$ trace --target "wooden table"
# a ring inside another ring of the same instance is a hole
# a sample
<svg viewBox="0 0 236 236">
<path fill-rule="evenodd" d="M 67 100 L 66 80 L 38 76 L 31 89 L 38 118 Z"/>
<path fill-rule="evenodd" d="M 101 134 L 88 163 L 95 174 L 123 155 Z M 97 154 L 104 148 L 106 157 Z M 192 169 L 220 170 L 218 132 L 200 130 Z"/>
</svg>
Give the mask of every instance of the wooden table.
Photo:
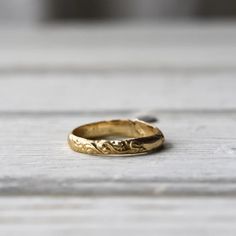
<svg viewBox="0 0 236 236">
<path fill-rule="evenodd" d="M 42 26 L 32 29 L 0 28 L 0 160 L 0 235 L 174 235 L 228 235 L 236 236 L 236 54 L 236 39 L 235 22 L 214 23 L 124 24 L 72 25 L 62 26 L 58 25 Z M 158 118 L 157 124 L 163 131 L 167 140 L 164 150 L 151 155 L 134 157 L 96 157 L 75 153 L 67 147 L 67 134 L 74 127 L 87 122 L 116 118 L 134 118 L 142 115 L 152 115 Z"/>
</svg>

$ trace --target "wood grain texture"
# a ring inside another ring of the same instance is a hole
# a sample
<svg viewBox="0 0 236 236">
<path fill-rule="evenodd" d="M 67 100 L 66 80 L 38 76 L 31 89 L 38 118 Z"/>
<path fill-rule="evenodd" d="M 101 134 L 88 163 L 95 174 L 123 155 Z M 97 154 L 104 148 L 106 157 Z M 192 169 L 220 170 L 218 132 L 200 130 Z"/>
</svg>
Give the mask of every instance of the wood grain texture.
<svg viewBox="0 0 236 236">
<path fill-rule="evenodd" d="M 75 26 L 53 26 L 34 29 L 0 29 L 0 161 L 0 235 L 99 235 L 175 235 L 188 236 L 235 235 L 236 171 L 236 36 L 233 23 L 183 24 L 172 24 L 136 26 L 132 24 L 123 25 Z M 121 157 L 103 158 L 75 153 L 67 146 L 67 135 L 74 127 L 88 122 L 116 118 L 133 118 L 144 114 L 151 114 L 158 118 L 158 127 L 164 132 L 167 141 L 164 149 L 150 155 L 125 158 Z"/>
<path fill-rule="evenodd" d="M 180 198 L 178 199 L 170 198 L 95 198 L 61 197 L 57 198 L 25 197 L 16 198 L 1 198 L 0 205 L 0 231 L 1 235 L 51 235 L 76 235 L 80 234 L 87 235 L 116 235 L 142 235 L 145 233 L 149 235 L 182 235 L 186 236 L 191 235 L 197 236 L 200 235 L 223 235 L 234 236 L 236 228 L 233 223 L 236 219 L 236 214 L 235 210 L 236 204 L 236 200 L 231 198 L 227 199 L 223 198 L 208 199 L 196 198 Z"/>
<path fill-rule="evenodd" d="M 235 79 L 236 73 L 202 73 L 198 74 L 192 73 L 175 73 L 147 72 L 139 73 L 137 72 L 123 73 L 115 71 L 108 73 L 94 73 L 62 74 L 58 73 L 40 74 L 34 74 L 30 73 L 18 75 L 0 75 L 0 111 L 33 111 L 37 112 L 41 111 L 66 112 L 96 112 L 100 111 L 127 112 L 132 111 L 145 112 L 151 110 L 195 110 L 219 110 L 236 109 L 236 81 Z"/>
<path fill-rule="evenodd" d="M 157 153 L 144 156 L 126 158 L 122 157 L 103 158 L 80 154 L 71 151 L 67 144 L 67 134 L 73 128 L 81 124 L 96 120 L 115 118 L 111 115 L 90 116 L 70 115 L 29 115 L 2 115 L 1 122 L 1 147 L 0 158 L 8 164 L 0 166 L 1 195 L 10 194 L 78 194 L 84 195 L 93 194 L 103 195 L 126 194 L 130 195 L 161 194 L 192 195 L 196 194 L 205 195 L 236 195 L 236 163 L 235 159 L 236 151 L 235 141 L 236 137 L 236 112 L 225 113 L 209 112 L 161 112 L 156 114 L 159 120 L 159 128 L 163 131 L 167 141 L 165 149 Z"/>
<path fill-rule="evenodd" d="M 56 71 L 107 70 L 119 69 L 124 70 L 157 70 L 157 69 L 166 71 L 179 70 L 193 70 L 195 71 L 200 69 L 214 71 L 235 70 L 236 64 L 235 56 L 236 54 L 236 35 L 234 22 L 230 23 L 192 23 L 187 24 L 183 23 L 161 24 L 156 23 L 139 25 L 130 23 L 116 24 L 100 24 L 94 26 L 76 25 L 43 27 L 29 30 L 12 28 L 0 29 L 1 42 L 0 47 L 0 72 L 28 71 L 30 70 L 47 72 L 51 70 Z"/>
</svg>

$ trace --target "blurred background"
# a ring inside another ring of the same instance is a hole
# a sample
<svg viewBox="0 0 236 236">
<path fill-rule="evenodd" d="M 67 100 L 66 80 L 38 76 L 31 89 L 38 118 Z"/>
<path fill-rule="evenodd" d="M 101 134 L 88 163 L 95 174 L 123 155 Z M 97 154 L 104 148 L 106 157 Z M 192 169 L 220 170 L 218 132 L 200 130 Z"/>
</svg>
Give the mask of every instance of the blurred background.
<svg viewBox="0 0 236 236">
<path fill-rule="evenodd" d="M 230 18 L 234 18 L 236 15 L 236 0 L 230 0 L 219 1 L 213 0 L 118 0 L 120 1 L 114 0 L 0 0 L 0 24 L 12 24 L 10 23 L 28 25 L 39 24 L 58 21 L 91 21 L 98 20 L 102 21 L 125 20 L 135 20 L 178 19 L 184 18 L 191 19 L 205 19 Z"/>
</svg>

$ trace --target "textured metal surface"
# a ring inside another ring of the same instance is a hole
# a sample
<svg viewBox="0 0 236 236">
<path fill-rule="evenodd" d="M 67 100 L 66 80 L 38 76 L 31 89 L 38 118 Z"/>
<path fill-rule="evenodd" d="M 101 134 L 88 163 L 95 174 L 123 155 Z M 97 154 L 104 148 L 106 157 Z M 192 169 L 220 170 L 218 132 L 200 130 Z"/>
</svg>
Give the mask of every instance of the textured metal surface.
<svg viewBox="0 0 236 236">
<path fill-rule="evenodd" d="M 164 141 L 164 137 L 162 133 L 158 128 L 154 127 L 149 124 L 142 121 L 136 120 L 111 120 L 109 121 L 103 121 L 95 123 L 89 124 L 79 127 L 72 131 L 68 138 L 68 142 L 70 146 L 74 151 L 84 153 L 96 155 L 116 155 L 120 156 L 125 155 L 130 155 L 146 153 L 153 151 L 162 145 Z M 122 140 L 105 140 L 106 136 L 114 136 L 131 137 L 127 139 L 123 138 Z M 91 136 L 93 136 L 93 140 L 91 140 Z M 102 139 L 98 139 L 99 136 Z"/>
</svg>

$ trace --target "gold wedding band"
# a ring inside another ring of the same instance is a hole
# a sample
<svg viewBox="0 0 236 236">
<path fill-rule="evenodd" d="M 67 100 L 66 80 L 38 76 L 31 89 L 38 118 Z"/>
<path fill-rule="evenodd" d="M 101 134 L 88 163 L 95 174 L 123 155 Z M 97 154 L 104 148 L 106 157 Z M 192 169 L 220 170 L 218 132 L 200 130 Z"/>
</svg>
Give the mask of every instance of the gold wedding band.
<svg viewBox="0 0 236 236">
<path fill-rule="evenodd" d="M 102 121 L 88 124 L 80 126 L 76 128 L 69 134 L 68 138 L 68 142 L 71 149 L 77 152 L 95 155 L 116 156 L 134 155 L 147 153 L 155 150 L 161 146 L 164 142 L 164 136 L 161 131 L 157 128 L 153 126 L 148 123 L 138 120 L 111 120 L 109 121 Z M 117 137 L 122 137 L 122 139 L 118 139 Z M 112 137 L 116 137 L 116 139 L 112 139 Z"/>
</svg>

